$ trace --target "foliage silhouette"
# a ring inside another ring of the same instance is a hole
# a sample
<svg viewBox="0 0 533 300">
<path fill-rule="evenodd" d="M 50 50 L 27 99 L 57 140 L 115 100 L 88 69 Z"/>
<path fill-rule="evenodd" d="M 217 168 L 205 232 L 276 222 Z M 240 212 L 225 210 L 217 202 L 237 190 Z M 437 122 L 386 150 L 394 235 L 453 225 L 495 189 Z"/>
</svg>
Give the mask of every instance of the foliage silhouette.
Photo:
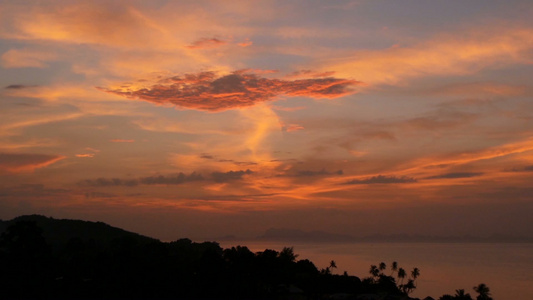
<svg viewBox="0 0 533 300">
<path fill-rule="evenodd" d="M 255 253 L 243 245 L 224 249 L 216 242 L 195 243 L 189 239 L 180 239 L 170 242 L 164 242 L 112 227 L 106 224 L 73 220 L 59 220 L 33 215 L 0 223 L 0 286 L 0 298 L 5 299 L 325 299 L 333 295 L 349 295 L 354 300 L 358 295 L 375 294 L 384 299 L 412 299 L 407 296 L 416 288 L 415 281 L 420 274 L 419 268 L 414 268 L 407 283 L 402 284 L 407 272 L 394 261 L 391 266 L 392 274 L 397 270 L 397 278 L 402 280 L 399 284 L 394 276 L 385 275 L 386 264 L 372 265 L 370 269 L 371 276 L 362 280 L 345 272 L 341 275 L 333 274 L 331 270 L 338 267 L 333 259 L 327 268 L 319 270 L 309 259 L 299 259 L 293 247 L 286 247 L 279 251 L 268 249 Z M 489 290 L 483 283 L 474 288 L 479 293 L 478 300 L 491 300 Z M 457 295 L 451 299 L 472 300 L 469 294 L 464 295 L 464 290 L 457 290 Z"/>
<path fill-rule="evenodd" d="M 478 294 L 479 295 L 475 298 L 478 300 L 492 300 L 492 298 L 490 296 L 490 290 L 486 284 L 482 283 L 478 284 L 478 285 L 473 287 L 473 288 Z"/>
<path fill-rule="evenodd" d="M 280 252 L 269 249 L 254 253 L 244 246 L 222 249 L 217 242 L 195 243 L 188 239 L 181 239 L 167 243 L 137 235 L 100 223 L 66 220 L 55 220 L 39 216 L 30 216 L 25 218 L 19 218 L 9 223 L 0 237 L 1 295 L 2 299 L 206 299 L 262 299 L 285 298 L 296 294 L 311 298 L 318 298 L 337 292 L 356 294 L 360 291 L 360 280 L 356 276 L 321 274 L 310 260 L 298 260 L 293 247 L 285 247 Z"/>
</svg>

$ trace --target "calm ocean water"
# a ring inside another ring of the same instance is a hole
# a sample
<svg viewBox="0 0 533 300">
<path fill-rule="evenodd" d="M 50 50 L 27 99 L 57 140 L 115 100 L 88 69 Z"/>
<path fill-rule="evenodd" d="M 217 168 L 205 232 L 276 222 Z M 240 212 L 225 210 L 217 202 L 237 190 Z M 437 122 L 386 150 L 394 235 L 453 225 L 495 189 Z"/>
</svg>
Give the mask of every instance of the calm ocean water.
<svg viewBox="0 0 533 300">
<path fill-rule="evenodd" d="M 490 289 L 495 300 L 533 300 L 533 244 L 529 243 L 415 243 L 369 243 L 325 244 L 261 242 L 253 242 L 222 242 L 221 246 L 225 248 L 238 245 L 244 245 L 254 252 L 263 250 L 267 248 L 280 251 L 284 246 L 293 246 L 296 253 L 300 255 L 298 259 L 309 259 L 315 263 L 318 268 L 326 268 L 331 260 L 335 260 L 338 267 L 335 273 L 341 274 L 345 271 L 360 278 L 369 276 L 368 271 L 371 264 L 378 264 L 383 261 L 390 267 L 391 261 L 397 261 L 409 274 L 413 267 L 419 267 L 421 275 L 417 280 L 418 287 L 411 296 L 423 298 L 430 295 L 436 299 L 444 294 L 455 294 L 455 289 L 464 289 L 475 298 L 476 294 L 471 287 L 480 283 L 485 283 Z"/>
</svg>

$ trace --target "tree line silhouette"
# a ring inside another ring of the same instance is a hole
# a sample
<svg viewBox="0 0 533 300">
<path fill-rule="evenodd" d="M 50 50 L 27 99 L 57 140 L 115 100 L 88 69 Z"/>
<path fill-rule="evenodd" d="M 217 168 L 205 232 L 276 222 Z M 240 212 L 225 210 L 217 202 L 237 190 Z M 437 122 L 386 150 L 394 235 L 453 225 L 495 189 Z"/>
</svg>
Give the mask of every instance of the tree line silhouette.
<svg viewBox="0 0 533 300">
<path fill-rule="evenodd" d="M 355 299 L 358 295 L 369 294 L 387 295 L 388 299 L 409 299 L 408 295 L 416 288 L 416 280 L 421 272 L 415 267 L 405 283 L 406 271 L 393 261 L 390 274 L 386 275 L 386 264 L 372 265 L 370 269 L 371 276 L 363 279 L 346 274 L 338 275 L 330 271 L 337 266 L 333 259 L 328 267 L 319 270 L 312 261 L 305 259 L 299 260 L 292 247 L 286 247 L 279 251 L 269 249 L 254 253 L 243 245 L 224 249 L 216 242 L 195 243 L 188 239 L 181 239 L 171 242 L 163 242 L 130 233 L 115 237 L 104 243 L 99 239 L 75 236 L 66 238 L 61 243 L 56 238 L 52 244 L 43 235 L 43 230 L 35 221 L 19 220 L 6 228 L 0 237 L 0 298 L 5 299 L 245 299 L 323 299 L 335 294 Z M 488 287 L 479 285 L 479 291 L 489 296 Z M 440 299 L 472 299 L 468 298 L 444 298 Z M 478 300 L 490 300 L 478 296 Z"/>
</svg>

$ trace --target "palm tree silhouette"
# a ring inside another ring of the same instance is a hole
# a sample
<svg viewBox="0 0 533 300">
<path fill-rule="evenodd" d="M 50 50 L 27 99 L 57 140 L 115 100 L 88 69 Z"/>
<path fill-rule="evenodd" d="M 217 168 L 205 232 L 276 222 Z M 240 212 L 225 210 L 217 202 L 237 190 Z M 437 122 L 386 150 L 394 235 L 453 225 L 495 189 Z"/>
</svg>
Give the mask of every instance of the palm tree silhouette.
<svg viewBox="0 0 533 300">
<path fill-rule="evenodd" d="M 492 298 L 490 296 L 490 290 L 486 284 L 482 283 L 481 283 L 478 285 L 473 287 L 474 290 L 479 294 L 476 299 L 479 300 L 492 300 Z"/>
<path fill-rule="evenodd" d="M 377 266 L 375 265 L 371 265 L 369 272 L 373 277 L 377 277 L 379 274 L 379 270 Z"/>
<path fill-rule="evenodd" d="M 398 263 L 395 261 L 393 261 L 391 267 L 391 277 L 398 269 Z"/>
<path fill-rule="evenodd" d="M 412 271 L 411 274 L 411 275 L 413 279 L 413 283 L 415 283 L 417 278 L 418 276 L 419 278 L 420 273 L 419 269 L 415 267 Z"/>
<path fill-rule="evenodd" d="M 403 284 L 403 281 L 407 274 L 406 273 L 404 269 L 400 267 L 398 270 L 398 275 L 397 273 L 398 278 L 401 278 L 401 280 L 400 284 Z"/>
<path fill-rule="evenodd" d="M 455 294 L 454 299 L 461 300 L 472 300 L 471 295 L 467 293 L 466 294 L 464 289 L 460 289 L 456 290 L 456 296 Z"/>
<path fill-rule="evenodd" d="M 412 290 L 416 288 L 415 283 L 414 285 L 414 280 L 410 279 L 409 279 L 407 283 L 404 285 L 402 285 L 402 289 L 404 292 L 404 293 L 408 294 L 412 292 Z"/>
<path fill-rule="evenodd" d="M 382 261 L 379 265 L 379 269 L 381 272 L 386 269 L 386 264 L 383 262 Z"/>
</svg>

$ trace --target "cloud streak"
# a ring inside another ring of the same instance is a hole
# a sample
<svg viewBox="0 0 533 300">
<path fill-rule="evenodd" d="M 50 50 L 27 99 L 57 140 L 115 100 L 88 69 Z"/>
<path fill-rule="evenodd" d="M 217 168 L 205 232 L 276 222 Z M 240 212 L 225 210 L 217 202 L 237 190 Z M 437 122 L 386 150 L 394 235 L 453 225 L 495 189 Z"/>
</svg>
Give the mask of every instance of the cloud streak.
<svg viewBox="0 0 533 300">
<path fill-rule="evenodd" d="M 414 178 L 405 176 L 398 177 L 394 176 L 390 176 L 378 175 L 379 176 L 374 176 L 364 179 L 356 179 L 346 182 L 345 184 L 351 185 L 368 184 L 395 184 L 410 183 L 414 183 L 418 181 Z"/>
<path fill-rule="evenodd" d="M 26 49 L 11 49 L 0 56 L 3 67 L 8 68 L 44 68 L 48 66 L 47 62 L 52 61 L 56 59 L 56 55 L 49 53 L 42 52 Z"/>
<path fill-rule="evenodd" d="M 66 157 L 58 155 L 36 154 L 24 154 L 4 153 L 0 153 L 0 170 L 11 172 L 17 172 L 32 171 L 36 169 L 48 166 L 56 162 L 65 158 Z"/>
<path fill-rule="evenodd" d="M 531 51 L 533 47 L 533 30 L 526 28 L 494 28 L 496 29 L 465 33 L 458 35 L 447 35 L 437 36 L 433 39 L 416 45 L 408 46 L 395 46 L 379 51 L 359 51 L 351 57 L 336 59 L 335 63 L 325 65 L 323 69 L 335 69 L 340 76 L 348 76 L 356 78 L 364 78 L 366 83 L 375 84 L 397 84 L 409 78 L 431 75 L 460 75 L 471 74 L 487 67 L 531 62 Z"/>
<path fill-rule="evenodd" d="M 214 181 L 220 183 L 236 180 L 241 180 L 244 175 L 248 175 L 253 173 L 254 172 L 248 169 L 245 171 L 241 170 L 237 171 L 221 172 L 213 172 L 211 175 Z"/>
<path fill-rule="evenodd" d="M 22 89 L 36 87 L 36 85 L 28 85 L 16 84 L 12 84 L 14 85 L 9 85 L 4 88 L 7 89 Z"/>
<path fill-rule="evenodd" d="M 306 170 L 301 170 L 285 175 L 280 175 L 277 177 L 282 177 L 286 176 L 291 177 L 310 177 L 321 176 L 338 175 L 342 175 L 345 173 L 341 170 L 339 170 L 334 172 L 330 172 L 326 170 L 324 168 L 318 171 Z"/>
<path fill-rule="evenodd" d="M 188 175 L 181 172 L 174 175 L 164 175 L 152 176 L 128 179 L 120 178 L 106 178 L 88 179 L 78 182 L 78 186 L 95 187 L 134 187 L 142 185 L 177 185 L 186 183 L 207 180 L 202 174 L 195 172 Z M 226 183 L 232 181 L 243 179 L 243 176 L 255 173 L 249 169 L 245 170 L 222 172 L 212 172 L 207 179 L 218 183 Z"/>
<path fill-rule="evenodd" d="M 139 89 L 129 88 L 97 88 L 103 91 L 131 99 L 138 99 L 159 104 L 170 104 L 184 108 L 215 112 L 253 106 L 261 102 L 272 101 L 277 97 L 282 95 L 332 99 L 354 93 L 353 88 L 361 83 L 357 81 L 331 77 L 293 80 L 273 79 L 262 77 L 256 74 L 249 74 L 237 71 L 227 75 L 219 76 L 214 72 L 202 72 L 194 74 L 188 74 L 166 78 L 151 86 Z"/>
<path fill-rule="evenodd" d="M 205 38 L 198 40 L 193 43 L 192 44 L 187 46 L 187 48 L 192 49 L 198 49 L 213 48 L 221 46 L 227 44 L 227 42 L 226 41 L 215 38 Z"/>
<path fill-rule="evenodd" d="M 110 142 L 117 143 L 132 143 L 136 141 L 132 139 L 113 139 L 111 140 L 110 141 Z"/>
<path fill-rule="evenodd" d="M 157 176 L 142 177 L 137 179 L 104 178 L 90 179 L 84 180 L 78 183 L 80 186 L 101 187 L 110 187 L 121 186 L 132 187 L 140 185 L 175 185 L 182 184 L 187 182 L 200 181 L 205 179 L 199 174 L 194 172 L 188 175 L 181 172 L 175 175 L 169 175 L 165 176 L 161 175 Z"/>
<path fill-rule="evenodd" d="M 478 172 L 455 172 L 453 173 L 449 173 L 443 174 L 427 177 L 427 179 L 453 179 L 466 178 L 470 178 L 480 176 L 484 173 Z"/>
</svg>

